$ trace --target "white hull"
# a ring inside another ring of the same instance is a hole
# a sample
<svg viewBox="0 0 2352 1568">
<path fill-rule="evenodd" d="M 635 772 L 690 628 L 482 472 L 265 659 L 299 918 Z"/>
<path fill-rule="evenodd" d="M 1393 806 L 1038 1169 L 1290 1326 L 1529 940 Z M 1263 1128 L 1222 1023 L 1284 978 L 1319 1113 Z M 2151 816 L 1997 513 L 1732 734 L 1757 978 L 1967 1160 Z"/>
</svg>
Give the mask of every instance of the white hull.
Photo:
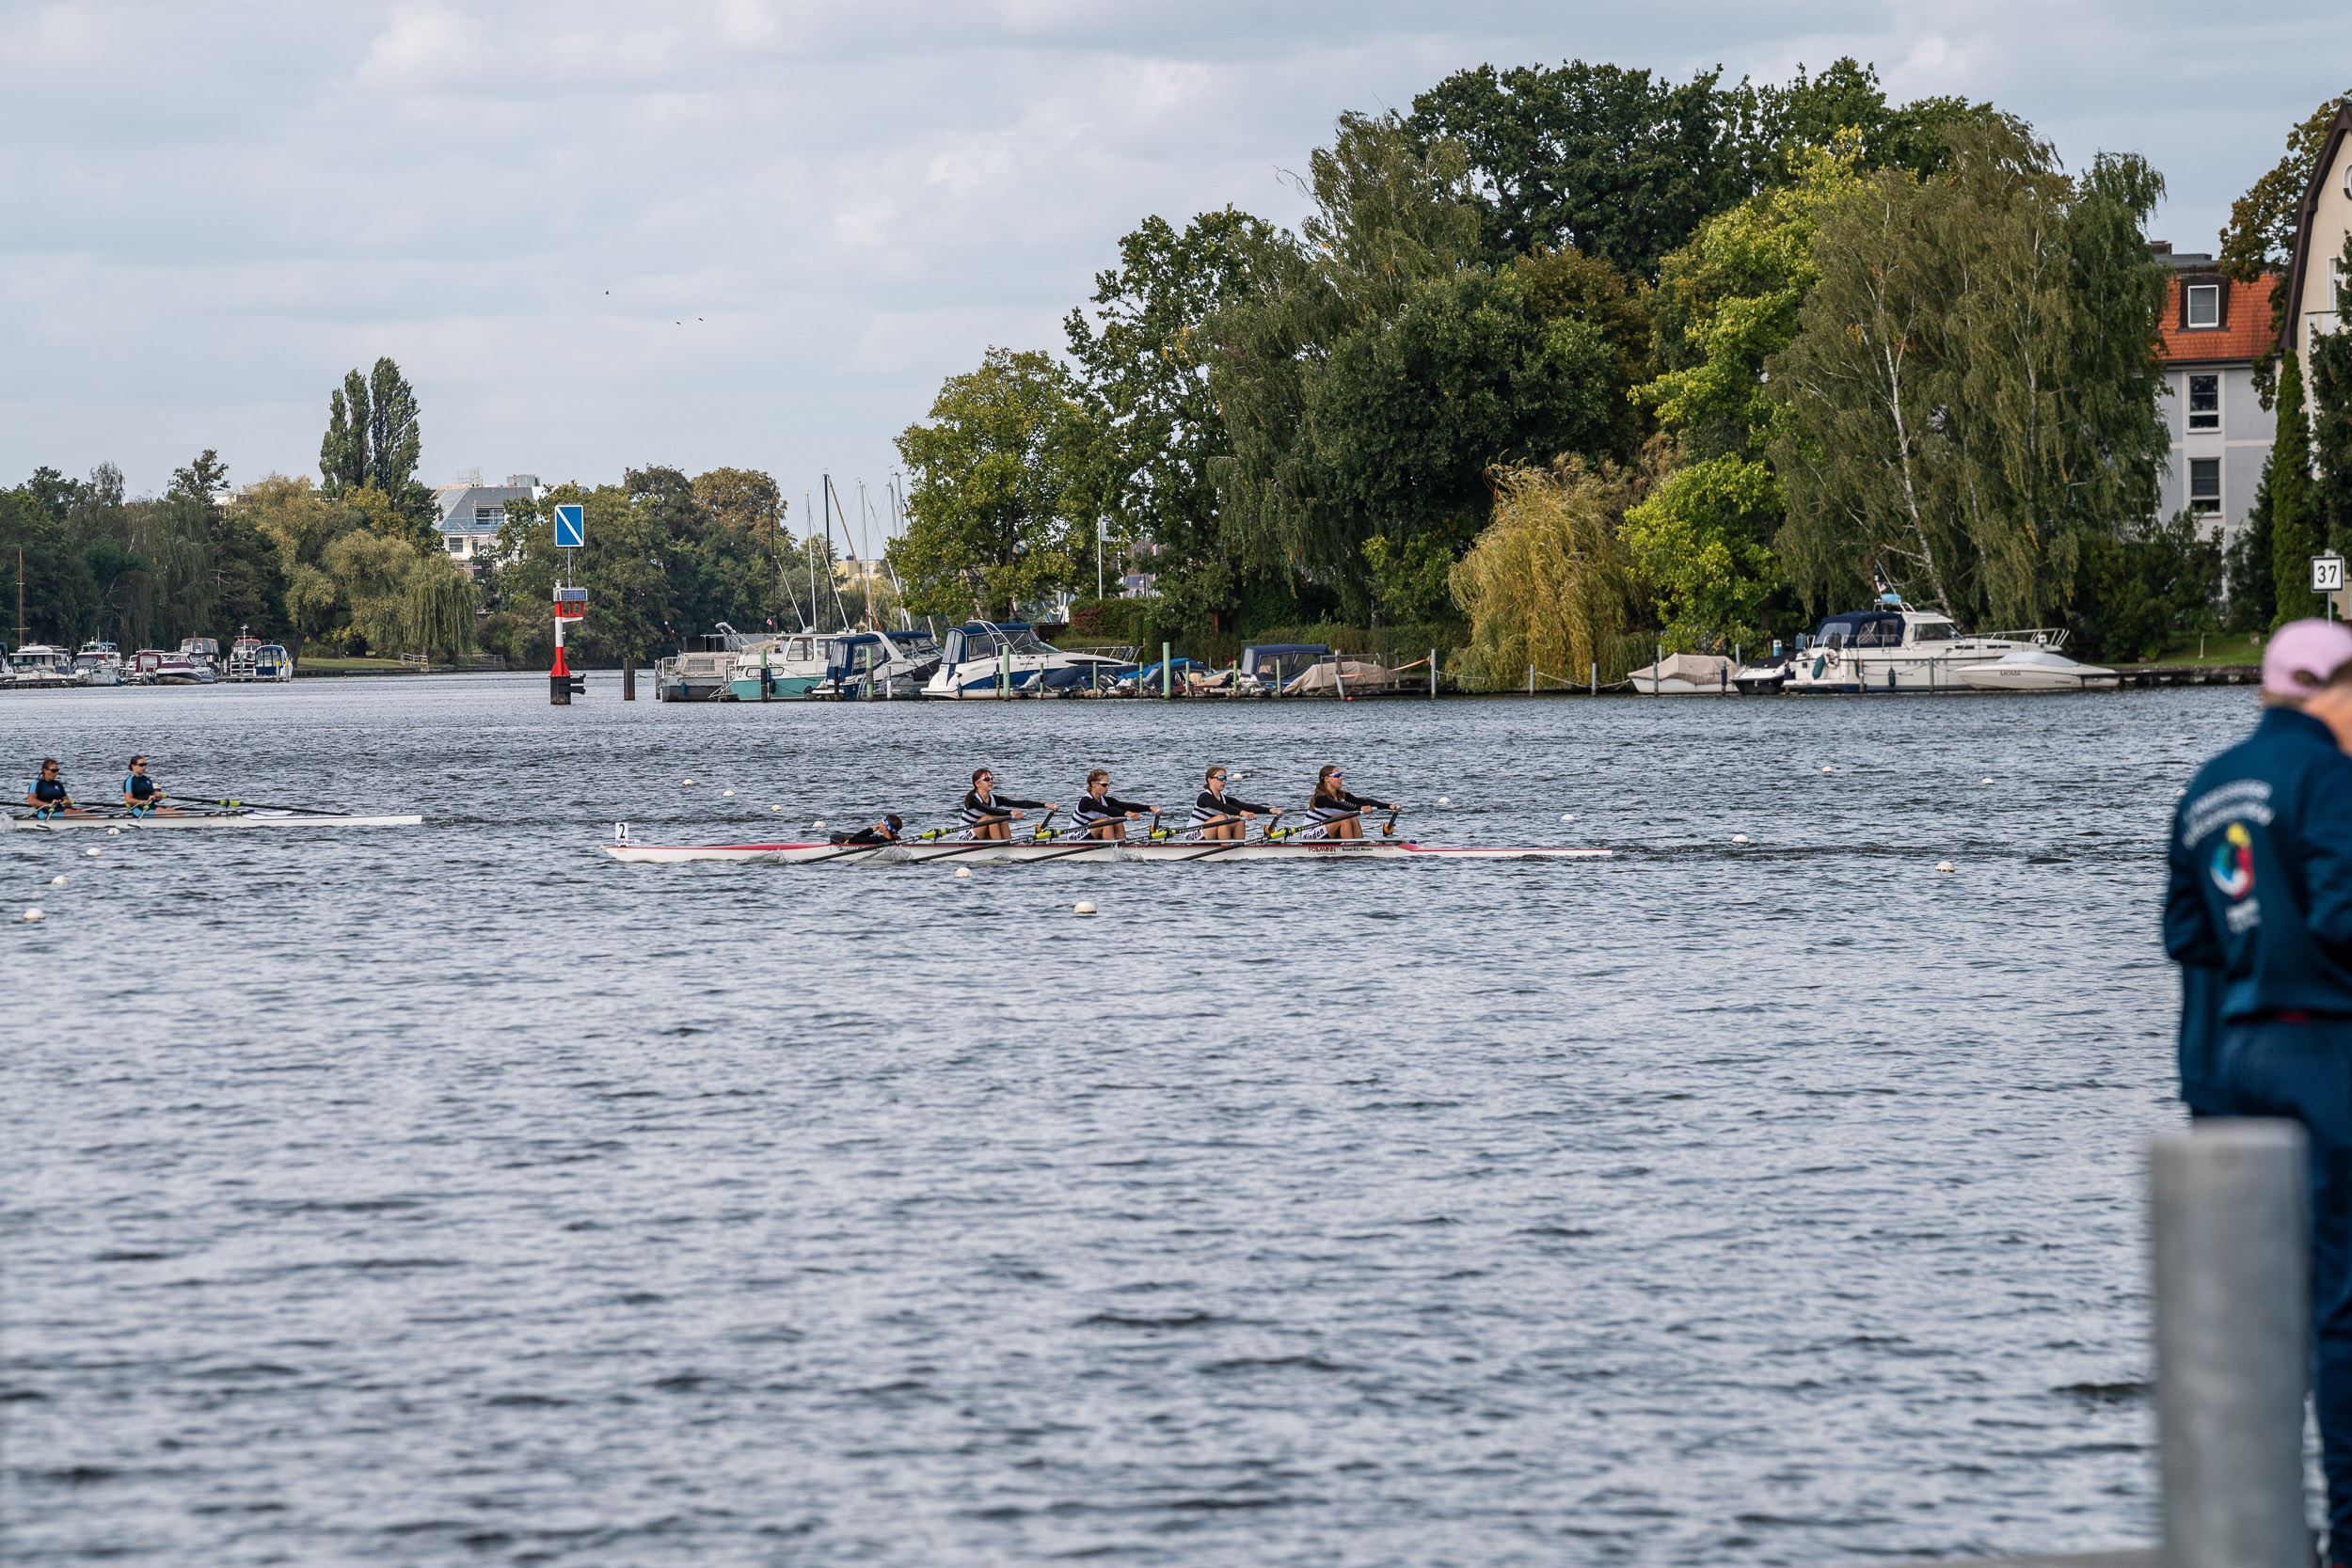
<svg viewBox="0 0 2352 1568">
<path fill-rule="evenodd" d="M 346 816 L 255 811 L 209 815 L 134 816 L 126 813 L 84 816 L 68 816 L 40 818 L 27 816 L 0 816 L 0 827 L 13 831 L 65 831 L 78 829 L 114 829 L 143 831 L 165 829 L 325 827 L 379 827 L 421 825 L 421 815 Z"/>
<path fill-rule="evenodd" d="M 1367 839 L 1232 843 L 1168 842 L 935 841 L 882 846 L 792 843 L 707 846 L 604 845 L 598 847 L 618 861 L 629 863 L 670 863 L 687 862 L 751 862 L 773 863 L 867 863 L 919 864 L 946 860 L 963 863 L 1023 863 L 1051 861 L 1103 863 L 1288 860 L 1430 859 L 1558 859 L 1608 857 L 1613 851 L 1602 847 L 1447 847 L 1397 840 Z"/>
</svg>

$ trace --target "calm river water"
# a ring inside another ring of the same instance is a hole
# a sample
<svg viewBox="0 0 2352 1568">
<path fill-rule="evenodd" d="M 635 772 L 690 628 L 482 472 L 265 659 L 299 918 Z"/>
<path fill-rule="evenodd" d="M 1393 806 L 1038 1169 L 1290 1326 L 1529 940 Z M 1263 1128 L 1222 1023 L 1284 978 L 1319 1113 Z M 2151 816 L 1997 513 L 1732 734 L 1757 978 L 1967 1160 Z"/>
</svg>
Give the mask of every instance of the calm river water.
<svg viewBox="0 0 2352 1568">
<path fill-rule="evenodd" d="M 2140 1180 L 2143 1140 L 2181 1119 L 2169 1091 L 2172 977 L 2154 939 L 2164 817 L 2194 764 L 2252 722 L 2245 689 L 2067 697 L 1196 705 L 625 705 L 604 673 L 574 708 L 550 708 L 543 677 L 387 679 L 0 697 L 0 754 L 12 780 L 46 752 L 95 796 L 142 750 L 167 788 L 427 814 L 421 830 L 0 837 L 0 913 L 50 912 L 0 929 L 7 1044 L 0 1055 L 0 1521 L 12 1562 L 1023 1563 L 1067 1556 L 1151 1564 L 1840 1563 L 1896 1554 L 2083 1549 L 2153 1536 Z M 1212 759 L 1235 767 L 1240 795 L 1297 805 L 1326 759 L 1435 842 L 1613 845 L 1608 862 L 937 868 L 616 865 L 593 847 L 620 817 L 644 840 L 739 840 L 896 809 L 936 822 L 984 761 L 1009 793 L 1069 800 L 1098 762 L 1122 795 L 1179 802 Z"/>
</svg>

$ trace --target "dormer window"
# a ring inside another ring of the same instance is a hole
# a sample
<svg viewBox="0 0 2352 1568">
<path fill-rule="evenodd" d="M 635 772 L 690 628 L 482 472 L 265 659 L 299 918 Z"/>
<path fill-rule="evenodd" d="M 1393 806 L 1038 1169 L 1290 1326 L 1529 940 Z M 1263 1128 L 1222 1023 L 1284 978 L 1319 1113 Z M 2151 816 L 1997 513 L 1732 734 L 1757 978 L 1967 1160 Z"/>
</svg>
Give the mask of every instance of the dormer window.
<svg viewBox="0 0 2352 1568">
<path fill-rule="evenodd" d="M 2220 287 L 2217 284 L 2195 284 L 2185 288 L 2185 326 L 2190 329 L 2217 327 L 2220 326 Z"/>
</svg>

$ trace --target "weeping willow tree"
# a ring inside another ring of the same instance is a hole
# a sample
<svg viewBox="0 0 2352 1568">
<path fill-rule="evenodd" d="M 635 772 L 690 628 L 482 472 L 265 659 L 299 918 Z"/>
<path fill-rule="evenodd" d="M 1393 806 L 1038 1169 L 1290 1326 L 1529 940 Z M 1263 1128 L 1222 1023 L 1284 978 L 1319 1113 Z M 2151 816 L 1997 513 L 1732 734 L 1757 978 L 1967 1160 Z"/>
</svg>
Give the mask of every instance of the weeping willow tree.
<svg viewBox="0 0 2352 1568">
<path fill-rule="evenodd" d="M 2080 181 L 2060 171 L 2053 150 L 2014 119 L 1985 116 L 1951 129 L 1949 168 L 1925 181 L 1906 171 L 1882 171 L 1824 214 L 1814 247 L 1820 278 L 1802 309 L 1797 339 L 1770 363 L 1770 389 L 1785 412 L 1771 454 L 1788 490 L 1788 518 L 1779 539 L 1793 582 L 1812 604 L 1852 601 L 1881 582 L 1952 615 L 2030 624 L 2069 602 L 2083 533 L 2111 534 L 2152 515 L 2167 436 L 2157 407 L 2156 326 L 2167 291 L 2165 267 L 2148 255 L 2139 228 L 2162 193 L 2162 179 L 2136 156 L 2102 155 Z"/>
<path fill-rule="evenodd" d="M 1467 555 L 1452 568 L 1451 591 L 1470 620 L 1471 641 L 1462 661 L 1467 678 L 1492 685 L 1512 685 L 1529 666 L 1556 673 L 1581 671 L 1593 662 L 1613 663 L 1614 648 L 1637 614 L 1638 584 L 1621 534 L 1626 512 L 1640 502 L 1656 479 L 1649 471 L 1568 457 L 1547 468 L 1525 465 L 1491 471 L 1496 492 L 1491 521 Z"/>
<path fill-rule="evenodd" d="M 407 573 L 405 580 L 405 637 L 409 648 L 448 662 L 472 648 L 478 598 L 471 577 L 456 568 L 446 556 L 435 551 L 422 556 Z"/>
</svg>

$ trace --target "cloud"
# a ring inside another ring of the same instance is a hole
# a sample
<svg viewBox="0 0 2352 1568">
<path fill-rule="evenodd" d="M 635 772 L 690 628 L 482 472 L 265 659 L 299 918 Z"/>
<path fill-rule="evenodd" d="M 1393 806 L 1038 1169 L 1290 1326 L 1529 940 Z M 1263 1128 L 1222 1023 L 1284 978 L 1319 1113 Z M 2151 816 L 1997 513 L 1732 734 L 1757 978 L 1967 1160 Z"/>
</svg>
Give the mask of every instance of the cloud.
<svg viewBox="0 0 2352 1568">
<path fill-rule="evenodd" d="M 489 31 L 482 22 L 432 0 L 405 0 L 393 8 L 389 25 L 371 41 L 366 57 L 356 74 L 361 85 L 397 89 L 445 87 L 454 79 L 474 78 L 493 63 L 485 55 Z"/>
</svg>

